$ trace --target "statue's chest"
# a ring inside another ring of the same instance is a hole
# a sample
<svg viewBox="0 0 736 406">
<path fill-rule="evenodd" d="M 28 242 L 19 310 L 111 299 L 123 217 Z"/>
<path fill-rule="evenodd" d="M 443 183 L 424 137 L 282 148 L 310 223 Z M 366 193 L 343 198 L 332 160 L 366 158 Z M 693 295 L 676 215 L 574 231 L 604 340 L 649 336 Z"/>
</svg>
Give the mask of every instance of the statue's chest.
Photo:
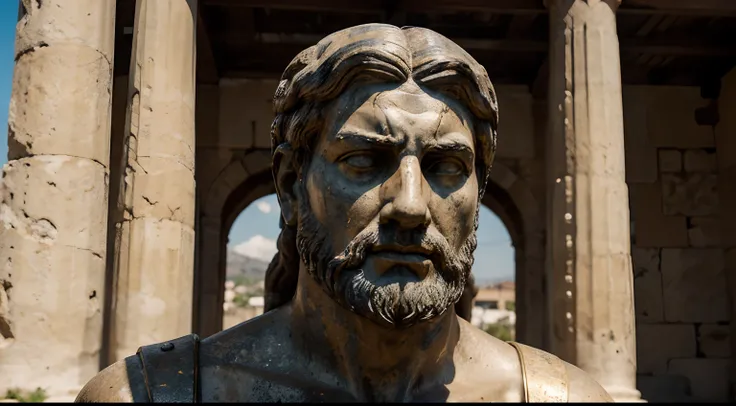
<svg viewBox="0 0 736 406">
<path fill-rule="evenodd" d="M 405 403 L 418 402 L 481 402 L 510 401 L 501 391 L 489 393 L 478 388 L 470 388 L 458 383 L 440 386 L 418 393 L 412 394 L 410 399 L 391 399 L 380 393 L 371 395 L 366 399 L 357 399 L 346 390 L 329 386 L 316 380 L 310 380 L 302 376 L 291 376 L 287 374 L 273 374 L 263 371 L 251 372 L 230 370 L 226 372 L 203 373 L 200 380 L 200 398 L 202 402 L 290 402 L 294 403 L 313 402 L 401 402 Z"/>
<path fill-rule="evenodd" d="M 282 373 L 263 371 L 248 371 L 231 370 L 227 371 L 213 371 L 203 373 L 200 379 L 200 398 L 202 402 L 290 402 L 294 403 L 311 402 L 347 402 L 356 401 L 347 392 L 339 389 L 330 388 L 316 380 L 311 384 L 307 377 Z"/>
</svg>

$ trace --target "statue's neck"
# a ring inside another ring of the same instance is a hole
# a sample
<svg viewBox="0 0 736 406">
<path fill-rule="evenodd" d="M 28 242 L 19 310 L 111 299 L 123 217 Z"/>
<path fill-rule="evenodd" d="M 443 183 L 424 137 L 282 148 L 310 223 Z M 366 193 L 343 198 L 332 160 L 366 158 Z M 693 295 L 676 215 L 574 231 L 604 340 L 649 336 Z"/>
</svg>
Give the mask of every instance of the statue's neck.
<svg viewBox="0 0 736 406">
<path fill-rule="evenodd" d="M 438 318 L 400 330 L 382 326 L 350 311 L 336 303 L 304 270 L 301 270 L 296 294 L 291 305 L 291 333 L 296 345 L 302 348 L 314 368 L 323 371 L 334 371 L 336 378 L 361 400 L 370 401 L 402 401 L 411 400 L 411 394 L 449 383 L 452 379 L 454 349 L 459 337 L 459 324 L 453 308 Z"/>
</svg>

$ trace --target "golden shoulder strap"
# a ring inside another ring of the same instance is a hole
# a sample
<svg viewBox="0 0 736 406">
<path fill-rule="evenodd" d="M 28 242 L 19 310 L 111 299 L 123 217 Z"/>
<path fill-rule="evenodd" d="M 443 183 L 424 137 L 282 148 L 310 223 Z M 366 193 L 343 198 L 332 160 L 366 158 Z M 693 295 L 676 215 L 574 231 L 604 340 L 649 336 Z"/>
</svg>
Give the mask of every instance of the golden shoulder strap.
<svg viewBox="0 0 736 406">
<path fill-rule="evenodd" d="M 542 403 L 568 403 L 568 380 L 566 368 L 563 362 L 555 356 L 546 352 L 515 342 L 509 342 L 517 351 L 519 355 L 523 379 L 525 402 Z"/>
</svg>

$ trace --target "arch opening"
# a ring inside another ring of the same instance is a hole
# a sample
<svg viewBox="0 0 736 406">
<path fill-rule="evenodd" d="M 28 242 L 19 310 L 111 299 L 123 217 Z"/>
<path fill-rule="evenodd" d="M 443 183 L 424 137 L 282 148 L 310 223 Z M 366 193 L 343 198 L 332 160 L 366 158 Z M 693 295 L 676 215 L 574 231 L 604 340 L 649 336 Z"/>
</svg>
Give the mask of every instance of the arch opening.
<svg viewBox="0 0 736 406">
<path fill-rule="evenodd" d="M 224 285 L 222 327 L 226 329 L 263 313 L 264 303 L 264 284 L 265 274 L 270 262 L 277 251 L 276 241 L 279 233 L 279 204 L 275 194 L 269 194 L 254 201 L 238 214 L 229 231 L 226 259 L 226 280 Z"/>
<path fill-rule="evenodd" d="M 533 196 L 523 181 L 502 164 L 495 164 L 484 199 L 478 233 L 479 244 L 475 257 L 474 272 L 481 295 L 475 307 L 503 307 L 506 323 L 513 321 L 511 338 L 521 342 L 543 348 L 546 341 L 546 323 L 544 285 L 544 232 Z M 271 254 L 275 253 L 275 241 L 278 236 L 278 206 L 270 170 L 265 166 L 261 171 L 247 177 L 226 196 L 218 211 L 216 221 L 210 221 L 209 229 L 214 241 L 209 241 L 207 232 L 200 235 L 200 256 L 218 256 L 216 270 L 198 266 L 198 280 L 203 284 L 209 284 L 209 288 L 195 293 L 195 311 L 199 317 L 195 329 L 202 337 L 212 334 L 260 313 L 262 285 L 257 280 L 233 277 L 239 272 L 230 269 L 231 278 L 228 284 L 228 266 L 239 261 L 228 257 L 228 253 L 241 251 L 247 247 L 271 245 Z M 488 309 L 476 309 L 477 323 L 482 328 L 499 318 L 482 316 Z M 255 254 L 260 257 L 260 266 L 265 269 L 273 255 Z M 499 248 L 505 245 L 506 249 L 489 256 L 489 244 Z M 494 305 L 487 297 L 494 288 L 499 299 Z M 255 221 L 268 220 L 263 229 L 254 228 Z M 236 303 L 253 309 L 231 311 Z M 495 272 L 495 277 L 486 276 Z M 253 274 L 247 270 L 243 274 Z M 245 232 L 239 228 L 250 229 Z"/>
</svg>

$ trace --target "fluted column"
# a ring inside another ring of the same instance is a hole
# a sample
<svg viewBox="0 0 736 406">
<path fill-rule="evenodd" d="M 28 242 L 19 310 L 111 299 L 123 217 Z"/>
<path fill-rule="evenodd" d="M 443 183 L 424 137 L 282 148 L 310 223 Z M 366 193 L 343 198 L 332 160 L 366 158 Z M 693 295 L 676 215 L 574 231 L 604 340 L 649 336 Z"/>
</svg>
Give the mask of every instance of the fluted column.
<svg viewBox="0 0 736 406">
<path fill-rule="evenodd" d="M 116 280 L 116 300 L 113 306 L 112 343 L 114 359 L 120 359 L 134 353 L 139 346 L 171 339 L 191 332 L 193 273 L 195 191 L 194 168 L 195 130 L 194 126 L 195 102 L 195 70 L 196 0 L 137 0 L 136 5 L 132 58 L 130 68 L 129 99 L 126 128 L 126 165 L 122 188 L 123 221 L 117 225 L 117 245 L 114 272 Z"/>
<path fill-rule="evenodd" d="M 32 390 L 40 386 L 52 397 L 74 396 L 80 387 L 98 372 L 103 320 L 110 123 L 115 14 L 115 0 L 23 0 L 21 16 L 16 28 L 15 61 L 8 127 L 9 162 L 4 166 L 0 210 L 0 358 L 0 397 L 10 388 Z"/>
<path fill-rule="evenodd" d="M 620 63 L 615 14 L 619 0 L 546 0 L 550 18 L 548 167 L 548 263 L 552 328 L 551 343 L 553 352 L 591 374 L 618 401 L 632 401 L 641 399 L 636 387 L 636 344 L 632 268 L 630 254 L 629 198 L 624 173 L 624 142 Z"/>
</svg>

